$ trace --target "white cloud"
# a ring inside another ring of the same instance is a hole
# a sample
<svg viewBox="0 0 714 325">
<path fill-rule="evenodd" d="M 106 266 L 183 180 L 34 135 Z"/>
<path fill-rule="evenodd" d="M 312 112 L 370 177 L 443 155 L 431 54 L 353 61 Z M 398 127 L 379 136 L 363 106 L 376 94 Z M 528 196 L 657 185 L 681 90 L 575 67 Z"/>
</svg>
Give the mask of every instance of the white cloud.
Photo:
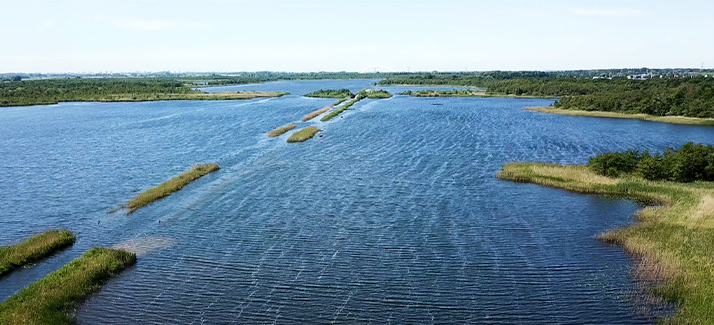
<svg viewBox="0 0 714 325">
<path fill-rule="evenodd" d="M 631 9 L 573 9 L 569 10 L 574 14 L 582 16 L 599 17 L 625 17 L 638 16 L 643 14 L 643 10 Z"/>
</svg>

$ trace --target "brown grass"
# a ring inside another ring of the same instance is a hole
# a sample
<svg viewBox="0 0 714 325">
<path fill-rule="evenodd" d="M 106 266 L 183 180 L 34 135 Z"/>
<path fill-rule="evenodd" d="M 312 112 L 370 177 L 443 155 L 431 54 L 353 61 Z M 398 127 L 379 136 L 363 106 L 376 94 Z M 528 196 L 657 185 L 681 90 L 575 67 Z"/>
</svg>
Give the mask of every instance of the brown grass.
<svg viewBox="0 0 714 325">
<path fill-rule="evenodd" d="M 285 126 L 284 126 L 270 131 L 268 134 L 269 137 L 277 137 L 295 128 L 297 126 L 294 124 L 290 124 Z"/>
<path fill-rule="evenodd" d="M 328 106 L 312 112 L 307 115 L 303 118 L 302 117 L 302 122 L 306 122 L 326 112 L 334 107 L 334 104 L 332 104 Z"/>
<path fill-rule="evenodd" d="M 679 116 L 658 116 L 643 114 L 631 114 L 611 112 L 562 109 L 551 107 L 528 107 L 523 109 L 542 113 L 546 113 L 563 115 L 608 118 L 633 119 L 656 122 L 690 125 L 710 126 L 714 126 L 714 119 L 708 118 L 698 118 Z"/>
<path fill-rule="evenodd" d="M 303 129 L 299 131 L 294 133 L 288 138 L 287 142 L 292 143 L 299 142 L 303 142 L 312 138 L 316 133 L 322 131 L 314 126 L 310 126 Z"/>
</svg>

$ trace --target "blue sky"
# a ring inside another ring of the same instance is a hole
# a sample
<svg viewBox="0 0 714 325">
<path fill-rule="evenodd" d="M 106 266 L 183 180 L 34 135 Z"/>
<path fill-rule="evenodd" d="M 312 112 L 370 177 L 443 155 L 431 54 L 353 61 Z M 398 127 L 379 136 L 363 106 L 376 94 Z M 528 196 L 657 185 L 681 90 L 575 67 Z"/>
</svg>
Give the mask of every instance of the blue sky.
<svg viewBox="0 0 714 325">
<path fill-rule="evenodd" d="M 165 1 L 161 0 L 83 1 L 0 0 L 0 72 L 58 72 L 211 71 L 360 71 L 371 66 L 386 66 L 398 71 L 548 70 L 641 67 L 714 67 L 714 1 L 600 0 L 507 0 L 491 1 L 441 0 L 377 1 L 303 0 L 299 1 L 243 0 Z"/>
</svg>

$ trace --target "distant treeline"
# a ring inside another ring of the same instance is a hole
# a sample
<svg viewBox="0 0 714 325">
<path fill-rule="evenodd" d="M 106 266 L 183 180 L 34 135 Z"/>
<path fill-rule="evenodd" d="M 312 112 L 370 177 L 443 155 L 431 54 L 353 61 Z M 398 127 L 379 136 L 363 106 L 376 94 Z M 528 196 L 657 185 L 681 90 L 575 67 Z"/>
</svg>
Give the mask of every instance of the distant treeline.
<svg viewBox="0 0 714 325">
<path fill-rule="evenodd" d="M 658 78 L 646 80 L 629 80 L 625 78 L 596 79 L 552 77 L 538 77 L 543 73 L 533 72 L 534 77 L 524 78 L 528 73 L 506 74 L 494 74 L 427 74 L 388 78 L 380 82 L 381 85 L 404 84 L 427 85 L 448 85 L 486 88 L 489 95 L 507 95 L 545 97 L 556 97 L 561 99 L 554 106 L 563 109 L 571 109 L 628 113 L 641 113 L 659 116 L 668 116 L 673 115 L 706 118 L 714 118 L 714 78 L 708 77 L 666 78 Z"/>
<path fill-rule="evenodd" d="M 705 181 L 714 181 L 714 149 L 712 145 L 695 144 L 691 142 L 686 144 L 679 149 L 669 148 L 661 154 L 653 154 L 648 151 L 641 152 L 633 150 L 620 153 L 609 153 L 598 155 L 590 159 L 588 165 L 593 171 L 599 174 L 612 177 L 617 177 L 622 175 L 633 174 L 649 180 L 664 180 L 680 182 Z"/>
<path fill-rule="evenodd" d="M 305 97 L 328 98 L 350 98 L 355 96 L 349 89 L 329 90 L 325 90 L 321 89 L 304 95 Z"/>
</svg>

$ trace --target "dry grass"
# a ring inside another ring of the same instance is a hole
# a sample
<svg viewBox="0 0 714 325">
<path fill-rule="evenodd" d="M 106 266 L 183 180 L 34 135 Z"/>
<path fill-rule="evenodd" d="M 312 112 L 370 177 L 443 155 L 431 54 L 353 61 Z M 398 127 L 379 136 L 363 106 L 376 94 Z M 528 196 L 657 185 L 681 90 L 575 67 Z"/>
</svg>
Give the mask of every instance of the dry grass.
<svg viewBox="0 0 714 325">
<path fill-rule="evenodd" d="M 302 117 L 302 122 L 306 122 L 326 112 L 334 107 L 334 104 L 332 104 L 328 106 L 312 112 L 307 115 L 303 118 Z"/>
<path fill-rule="evenodd" d="M 155 187 L 143 192 L 128 202 L 127 207 L 129 209 L 128 213 L 132 213 L 136 210 L 155 201 L 165 197 L 175 192 L 180 190 L 189 183 L 209 173 L 219 170 L 219 166 L 216 164 L 206 164 L 204 165 L 196 165 L 190 170 L 178 176 Z"/>
<path fill-rule="evenodd" d="M 287 140 L 287 142 L 291 143 L 298 142 L 303 142 L 312 138 L 316 133 L 322 131 L 314 126 L 310 126 L 300 130 L 292 134 Z"/>
<path fill-rule="evenodd" d="M 598 236 L 603 241 L 621 245 L 640 262 L 637 266 L 636 275 L 652 283 L 663 284 L 650 288 L 652 292 L 678 305 L 679 309 L 675 315 L 665 320 L 667 324 L 711 324 L 714 315 L 714 184 L 709 182 L 680 183 L 647 181 L 633 176 L 605 181 L 583 166 L 564 166 L 535 163 L 514 163 L 505 165 L 497 176 L 501 179 L 538 184 L 583 193 L 601 194 L 620 197 L 627 197 L 660 205 L 643 209 L 637 212 L 639 223 L 628 227 L 612 230 Z"/>
<path fill-rule="evenodd" d="M 564 115 L 609 118 L 631 119 L 635 119 L 647 121 L 677 124 L 691 125 L 714 126 L 714 119 L 708 118 L 698 118 L 679 116 L 658 116 L 643 114 L 631 114 L 611 112 L 593 111 L 573 110 L 559 109 L 551 107 L 528 107 L 523 109 L 538 112 Z"/>
<path fill-rule="evenodd" d="M 0 305 L 0 324 L 27 325 L 54 324 L 74 324 L 73 314 L 76 307 L 90 295 L 100 289 L 102 284 L 125 268 L 136 263 L 136 255 L 125 251 L 102 248 L 93 248 L 79 258 L 67 264 L 60 269 L 49 274 L 40 280 L 23 289 Z"/>
<path fill-rule="evenodd" d="M 4 247 L 0 247 L 0 276 L 10 272 L 15 269 L 37 261 L 73 244 L 75 241 L 75 235 L 69 231 L 65 230 L 52 230 L 32 237 L 20 243 L 10 246 Z"/>
<path fill-rule="evenodd" d="M 285 126 L 284 126 L 270 131 L 268 134 L 269 137 L 277 137 L 295 128 L 297 126 L 294 124 L 290 124 Z"/>
</svg>

